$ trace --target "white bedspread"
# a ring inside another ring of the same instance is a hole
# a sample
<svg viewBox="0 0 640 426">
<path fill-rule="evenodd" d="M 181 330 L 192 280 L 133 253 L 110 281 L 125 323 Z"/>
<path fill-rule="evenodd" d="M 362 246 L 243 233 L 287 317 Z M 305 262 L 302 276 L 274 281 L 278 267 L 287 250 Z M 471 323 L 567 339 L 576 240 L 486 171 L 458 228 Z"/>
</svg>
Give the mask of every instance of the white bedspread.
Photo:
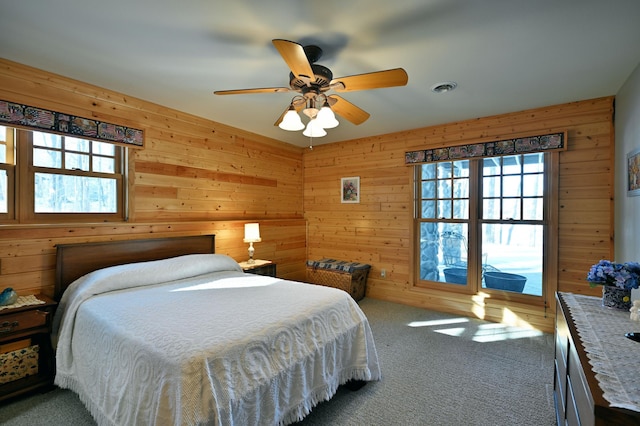
<svg viewBox="0 0 640 426">
<path fill-rule="evenodd" d="M 380 380 L 380 371 L 375 347 L 368 321 L 358 306 L 347 293 L 335 289 L 243 273 L 235 261 L 223 255 L 191 255 L 172 259 L 107 268 L 80 278 L 65 292 L 54 320 L 54 340 L 57 344 L 57 368 L 55 384 L 76 392 L 100 425 L 229 425 L 286 424 L 302 419 L 318 402 L 330 399 L 339 385 L 351 380 Z"/>
</svg>

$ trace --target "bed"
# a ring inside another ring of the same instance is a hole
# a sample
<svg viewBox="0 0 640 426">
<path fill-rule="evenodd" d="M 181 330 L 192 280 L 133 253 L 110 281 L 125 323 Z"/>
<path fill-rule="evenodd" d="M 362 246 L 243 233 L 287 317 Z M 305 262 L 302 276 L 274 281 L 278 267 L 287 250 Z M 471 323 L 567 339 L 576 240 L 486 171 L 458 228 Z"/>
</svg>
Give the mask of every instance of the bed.
<svg viewBox="0 0 640 426">
<path fill-rule="evenodd" d="M 60 301 L 54 320 L 52 339 L 56 349 L 56 385 L 75 391 L 99 425 L 230 425 L 287 424 L 302 420 L 317 403 L 332 398 L 339 386 L 346 383 L 379 380 L 381 375 L 373 337 L 366 316 L 347 293 L 337 289 L 245 273 L 232 258 L 214 253 L 214 236 L 202 236 L 63 245 L 58 245 L 55 296 Z"/>
</svg>

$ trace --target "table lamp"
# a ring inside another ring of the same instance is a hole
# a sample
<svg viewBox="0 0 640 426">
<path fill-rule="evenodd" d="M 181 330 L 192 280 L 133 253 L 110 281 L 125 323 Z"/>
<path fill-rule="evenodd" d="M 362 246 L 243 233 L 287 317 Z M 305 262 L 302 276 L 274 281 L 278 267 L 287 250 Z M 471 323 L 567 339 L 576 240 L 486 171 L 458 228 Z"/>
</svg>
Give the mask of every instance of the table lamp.
<svg viewBox="0 0 640 426">
<path fill-rule="evenodd" d="M 260 236 L 259 223 L 245 223 L 244 239 L 243 241 L 250 244 L 248 251 L 249 255 L 249 259 L 247 262 L 248 264 L 252 264 L 255 262 L 253 258 L 254 252 L 255 250 L 253 246 L 253 242 L 260 242 L 261 240 Z"/>
</svg>

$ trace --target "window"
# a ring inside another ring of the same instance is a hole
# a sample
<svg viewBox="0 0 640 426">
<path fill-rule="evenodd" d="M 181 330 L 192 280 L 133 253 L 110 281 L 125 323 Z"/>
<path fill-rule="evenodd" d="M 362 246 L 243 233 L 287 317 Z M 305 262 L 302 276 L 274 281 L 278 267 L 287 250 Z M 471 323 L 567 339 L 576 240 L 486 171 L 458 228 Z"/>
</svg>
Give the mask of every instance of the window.
<svg viewBox="0 0 640 426">
<path fill-rule="evenodd" d="M 443 288 L 453 291 L 476 292 L 481 290 L 538 297 L 544 296 L 544 269 L 550 260 L 546 258 L 544 248 L 551 229 L 548 212 L 552 203 L 548 188 L 549 165 L 554 153 L 534 153 L 530 154 L 429 163 L 416 167 L 416 185 L 418 256 L 418 285 Z"/>
<path fill-rule="evenodd" d="M 36 131 L 29 131 L 7 128 L 0 128 L 8 141 L 15 139 L 16 143 L 4 142 L 0 166 L 6 171 L 0 178 L 2 192 L 0 196 L 0 208 L 4 206 L 7 220 L 16 219 L 20 223 L 33 223 L 81 221 L 105 221 L 124 220 L 124 148 L 113 144 Z M 17 178 L 13 173 L 17 169 Z"/>
</svg>

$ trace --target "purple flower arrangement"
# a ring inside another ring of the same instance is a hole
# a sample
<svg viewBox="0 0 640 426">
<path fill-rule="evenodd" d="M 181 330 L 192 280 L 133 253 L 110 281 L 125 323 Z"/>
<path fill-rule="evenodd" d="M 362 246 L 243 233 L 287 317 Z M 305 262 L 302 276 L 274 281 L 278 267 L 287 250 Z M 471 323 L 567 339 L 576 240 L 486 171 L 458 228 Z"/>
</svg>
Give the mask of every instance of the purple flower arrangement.
<svg viewBox="0 0 640 426">
<path fill-rule="evenodd" d="M 615 263 L 607 260 L 602 260 L 592 266 L 587 276 L 587 279 L 592 287 L 599 285 L 609 285 L 628 290 L 638 288 L 640 284 L 640 263 L 636 262 Z"/>
</svg>

